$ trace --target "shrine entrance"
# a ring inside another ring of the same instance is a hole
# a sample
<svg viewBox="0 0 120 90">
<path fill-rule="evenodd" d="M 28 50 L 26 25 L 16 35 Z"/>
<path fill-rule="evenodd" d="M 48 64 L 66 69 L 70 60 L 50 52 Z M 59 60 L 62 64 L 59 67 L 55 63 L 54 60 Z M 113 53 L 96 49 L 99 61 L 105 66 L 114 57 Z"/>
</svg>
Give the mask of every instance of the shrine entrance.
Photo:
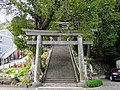
<svg viewBox="0 0 120 90">
<path fill-rule="evenodd" d="M 27 41 L 27 45 L 28 44 L 36 45 L 36 51 L 35 66 L 34 79 L 34 83 L 38 83 L 42 80 L 39 80 L 40 75 L 40 71 L 41 67 L 40 68 L 41 61 L 40 56 L 40 52 L 42 48 L 42 45 L 77 45 L 78 47 L 78 62 L 77 67 L 79 76 L 78 80 L 79 78 L 79 82 L 83 81 L 85 79 L 84 75 L 85 75 L 84 58 L 83 49 L 83 44 L 88 44 L 88 42 L 83 42 L 83 40 L 81 34 L 77 32 L 69 32 L 71 31 L 67 32 L 52 31 L 48 30 L 35 30 L 25 29 L 21 29 L 27 34 L 25 35 L 32 36 L 37 36 L 37 41 Z M 60 38 L 64 36 L 71 37 L 75 37 L 78 39 L 75 41 L 69 41 L 69 39 L 65 40 L 67 41 L 64 40 L 64 42 L 61 38 L 60 41 L 58 38 L 55 42 L 53 39 L 52 41 L 52 37 L 56 37 Z M 43 41 L 42 38 L 46 36 L 50 38 L 51 38 L 51 41 Z"/>
</svg>

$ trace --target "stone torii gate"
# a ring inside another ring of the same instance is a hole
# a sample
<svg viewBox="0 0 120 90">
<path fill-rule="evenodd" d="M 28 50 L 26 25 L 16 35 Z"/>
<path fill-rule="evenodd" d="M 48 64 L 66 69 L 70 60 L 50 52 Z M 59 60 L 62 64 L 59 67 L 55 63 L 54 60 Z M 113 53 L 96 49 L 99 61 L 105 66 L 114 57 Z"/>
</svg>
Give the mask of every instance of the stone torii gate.
<svg viewBox="0 0 120 90">
<path fill-rule="evenodd" d="M 85 79 L 84 76 L 84 59 L 83 48 L 83 44 L 88 44 L 88 42 L 83 42 L 82 37 L 80 34 L 81 33 L 75 32 L 61 32 L 57 31 L 43 30 L 33 30 L 27 29 L 23 29 L 21 30 L 25 31 L 26 35 L 31 36 L 37 36 L 37 41 L 27 41 L 27 44 L 31 44 L 34 45 L 32 44 L 36 45 L 36 53 L 35 64 L 34 79 L 34 84 L 40 84 L 40 80 L 37 79 L 40 78 L 40 68 L 41 70 L 40 63 L 41 65 L 40 52 L 42 47 L 40 46 L 45 45 L 78 45 L 78 53 L 79 69 L 80 73 L 78 74 L 80 74 L 79 81 L 83 81 Z M 77 36 L 77 41 L 42 41 L 42 37 L 44 36 L 58 36 L 56 37 L 63 36 Z"/>
</svg>

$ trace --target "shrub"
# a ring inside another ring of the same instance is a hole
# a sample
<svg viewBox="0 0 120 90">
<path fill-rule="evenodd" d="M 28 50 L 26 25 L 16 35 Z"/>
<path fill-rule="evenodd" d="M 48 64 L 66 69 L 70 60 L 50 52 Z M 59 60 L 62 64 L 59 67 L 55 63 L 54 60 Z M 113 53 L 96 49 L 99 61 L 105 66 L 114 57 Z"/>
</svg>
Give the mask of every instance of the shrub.
<svg viewBox="0 0 120 90">
<path fill-rule="evenodd" d="M 17 75 L 18 77 L 22 76 L 29 71 L 27 68 L 22 68 L 20 69 L 19 70 Z"/>
<path fill-rule="evenodd" d="M 48 52 L 44 52 L 41 56 L 41 60 L 44 60 L 42 61 L 46 60 L 47 56 L 48 58 Z"/>
<path fill-rule="evenodd" d="M 30 69 L 31 65 L 31 63 L 29 63 L 26 67 L 26 69 Z"/>
<path fill-rule="evenodd" d="M 94 80 L 87 80 L 87 86 L 90 87 L 97 87 L 103 85 L 102 81 L 98 79 Z"/>
<path fill-rule="evenodd" d="M 31 61 L 31 57 L 29 57 L 25 58 L 26 61 L 29 62 Z"/>
<path fill-rule="evenodd" d="M 13 74 L 14 74 L 16 70 L 12 68 L 8 68 L 10 69 L 5 70 L 5 73 L 10 74 L 8 75 Z"/>
<path fill-rule="evenodd" d="M 30 83 L 30 79 L 26 77 L 24 77 L 24 79 L 22 81 L 23 84 L 27 84 Z"/>
</svg>

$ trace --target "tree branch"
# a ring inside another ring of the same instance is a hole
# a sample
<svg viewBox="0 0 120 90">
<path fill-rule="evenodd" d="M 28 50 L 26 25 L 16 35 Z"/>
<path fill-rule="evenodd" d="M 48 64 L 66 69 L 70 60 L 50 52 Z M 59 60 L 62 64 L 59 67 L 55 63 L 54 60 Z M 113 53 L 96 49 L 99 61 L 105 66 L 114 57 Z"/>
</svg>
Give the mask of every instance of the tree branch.
<svg viewBox="0 0 120 90">
<path fill-rule="evenodd" d="M 51 21 L 54 14 L 54 11 L 50 11 L 52 12 L 48 12 L 50 13 L 48 18 L 46 18 L 41 26 L 41 28 L 39 29 L 43 30 L 47 29 L 47 28 L 49 25 Z"/>
</svg>

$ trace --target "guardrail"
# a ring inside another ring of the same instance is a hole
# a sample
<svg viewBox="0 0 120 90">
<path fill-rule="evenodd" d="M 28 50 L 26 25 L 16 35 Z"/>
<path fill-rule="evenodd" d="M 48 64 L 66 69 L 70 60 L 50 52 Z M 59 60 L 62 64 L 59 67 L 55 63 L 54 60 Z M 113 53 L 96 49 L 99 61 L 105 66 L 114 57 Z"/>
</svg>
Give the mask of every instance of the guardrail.
<svg viewBox="0 0 120 90">
<path fill-rule="evenodd" d="M 80 72 L 79 67 L 77 63 L 77 59 L 76 58 L 73 50 L 69 44 L 68 48 L 69 46 L 69 49 L 72 61 L 75 74 L 77 82 L 81 81 L 80 80 Z"/>
</svg>

